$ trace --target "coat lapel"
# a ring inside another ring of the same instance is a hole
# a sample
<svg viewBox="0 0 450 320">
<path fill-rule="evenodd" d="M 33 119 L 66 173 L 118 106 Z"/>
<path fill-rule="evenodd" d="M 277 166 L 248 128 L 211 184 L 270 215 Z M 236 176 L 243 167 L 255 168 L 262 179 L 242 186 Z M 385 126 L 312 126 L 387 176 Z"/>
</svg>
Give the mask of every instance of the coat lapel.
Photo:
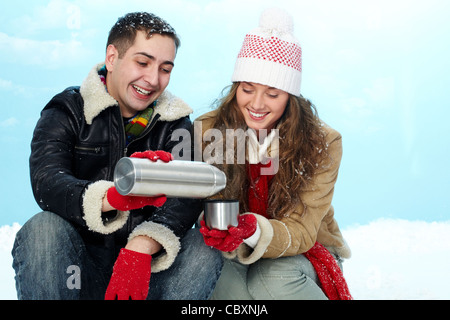
<svg viewBox="0 0 450 320">
<path fill-rule="evenodd" d="M 113 97 L 109 95 L 97 72 L 105 65 L 101 63 L 94 66 L 80 87 L 80 92 L 84 101 L 84 115 L 87 124 L 91 125 L 96 116 L 109 107 L 119 105 Z M 155 108 L 155 114 L 160 114 L 159 120 L 164 121 L 174 121 L 182 117 L 188 116 L 194 111 L 181 99 L 173 95 L 169 92 L 166 89 L 158 99 L 158 102 Z"/>
</svg>

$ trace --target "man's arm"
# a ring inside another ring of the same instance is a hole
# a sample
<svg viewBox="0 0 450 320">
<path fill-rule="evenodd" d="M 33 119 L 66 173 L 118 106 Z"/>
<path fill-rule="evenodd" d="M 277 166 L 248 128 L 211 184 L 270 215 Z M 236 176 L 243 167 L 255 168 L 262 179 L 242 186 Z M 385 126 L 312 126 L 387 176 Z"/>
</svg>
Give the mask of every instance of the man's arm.
<svg viewBox="0 0 450 320">
<path fill-rule="evenodd" d="M 136 236 L 128 242 L 125 248 L 127 249 L 146 254 L 153 255 L 160 251 L 162 248 L 161 244 L 156 241 L 153 239 L 147 236 Z"/>
</svg>

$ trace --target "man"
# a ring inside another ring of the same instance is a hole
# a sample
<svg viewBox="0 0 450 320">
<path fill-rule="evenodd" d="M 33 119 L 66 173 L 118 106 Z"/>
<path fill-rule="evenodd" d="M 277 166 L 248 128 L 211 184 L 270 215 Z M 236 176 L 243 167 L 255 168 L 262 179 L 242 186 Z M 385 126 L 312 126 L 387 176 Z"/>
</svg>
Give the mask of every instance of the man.
<svg viewBox="0 0 450 320">
<path fill-rule="evenodd" d="M 171 152 L 177 141 L 171 141 L 172 131 L 179 129 L 191 129 L 189 114 L 193 112 L 184 102 L 165 91 L 169 81 L 179 43 L 175 30 L 159 17 L 146 13 L 132 13 L 120 18 L 110 31 L 104 63 L 95 66 L 81 86 L 68 88 L 53 98 L 44 109 L 35 129 L 31 145 L 30 172 L 34 195 L 43 211 L 30 219 L 17 234 L 13 252 L 18 299 L 208 299 L 222 265 L 221 256 L 203 244 L 200 233 L 192 227 L 201 210 L 201 203 L 197 200 L 123 196 L 117 192 L 112 181 L 115 164 L 124 156 L 147 158 L 151 161 L 161 160 L 167 162 L 173 159 Z"/>
</svg>

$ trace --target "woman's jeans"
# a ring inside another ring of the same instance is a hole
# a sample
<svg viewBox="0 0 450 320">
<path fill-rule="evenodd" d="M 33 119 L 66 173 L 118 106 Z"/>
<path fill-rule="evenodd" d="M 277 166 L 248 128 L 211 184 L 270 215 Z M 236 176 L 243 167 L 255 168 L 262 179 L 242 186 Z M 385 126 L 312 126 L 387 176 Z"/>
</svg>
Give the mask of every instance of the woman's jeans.
<svg viewBox="0 0 450 320">
<path fill-rule="evenodd" d="M 50 212 L 42 212 L 31 218 L 19 231 L 12 251 L 14 268 L 16 273 L 16 286 L 18 299 L 31 300 L 56 299 L 60 300 L 81 299 L 103 299 L 111 276 L 116 254 L 112 255 L 111 261 L 97 261 L 74 227 L 68 222 L 57 215 Z M 223 264 L 222 257 L 218 251 L 206 246 L 198 229 L 190 229 L 181 240 L 181 248 L 175 261 L 169 269 L 151 275 L 148 299 L 154 300 L 158 299 L 175 300 L 187 299 L 200 300 L 209 298 L 214 288 Z"/>
<path fill-rule="evenodd" d="M 250 265 L 244 265 L 235 260 L 225 260 L 222 272 L 213 294 L 212 299 L 219 300 L 326 300 L 327 298 L 321 289 L 316 271 L 310 262 L 303 254 L 295 256 L 287 257 L 283 257 L 275 259 L 261 259 Z M 342 268 L 340 258 L 336 258 L 339 266 Z"/>
</svg>

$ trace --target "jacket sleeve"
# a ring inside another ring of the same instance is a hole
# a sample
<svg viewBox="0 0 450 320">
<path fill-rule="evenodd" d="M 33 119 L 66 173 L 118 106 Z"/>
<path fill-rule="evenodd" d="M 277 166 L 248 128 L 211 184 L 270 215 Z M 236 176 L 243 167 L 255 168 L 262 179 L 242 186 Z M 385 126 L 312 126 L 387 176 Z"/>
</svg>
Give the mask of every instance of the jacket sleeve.
<svg viewBox="0 0 450 320">
<path fill-rule="evenodd" d="M 156 209 L 150 217 L 148 221 L 142 223 L 135 228 L 129 236 L 129 240 L 139 235 L 145 235 L 150 237 L 157 241 L 163 246 L 164 250 L 163 254 L 154 259 L 152 263 L 152 272 L 158 272 L 167 269 L 173 262 L 177 255 L 180 248 L 180 240 L 185 234 L 194 224 L 200 214 L 202 206 L 201 200 L 195 199 L 168 198 L 165 204 L 161 207 Z M 158 142 L 153 148 L 155 150 L 163 150 L 173 153 L 178 153 L 180 143 L 183 143 L 183 150 L 184 154 L 183 158 L 188 160 L 193 158 L 190 141 L 184 141 L 179 140 L 179 133 L 185 133 L 184 139 L 191 139 L 188 135 L 191 130 L 191 123 L 188 117 L 184 117 L 176 121 L 165 123 Z M 173 156 L 177 159 L 177 155 Z"/>
<path fill-rule="evenodd" d="M 290 215 L 279 220 L 275 219 L 267 219 L 256 214 L 261 231 L 261 235 L 257 245 L 252 249 L 244 244 L 239 247 L 236 252 L 240 261 L 245 264 L 249 264 L 254 262 L 261 258 L 274 258 L 297 255 L 308 251 L 315 243 L 323 220 L 332 208 L 331 204 L 334 191 L 334 186 L 337 179 L 342 153 L 342 143 L 340 134 L 333 130 L 327 135 L 327 141 L 329 145 L 328 149 L 330 157 L 327 167 L 320 170 L 313 179 L 307 190 L 302 193 L 301 198 L 302 205 L 298 207 Z"/>
<path fill-rule="evenodd" d="M 76 178 L 73 172 L 73 161 L 75 144 L 80 124 L 77 119 L 81 119 L 82 114 L 76 114 L 77 108 L 68 108 L 70 103 L 78 103 L 82 106 L 82 101 L 76 101 L 82 97 L 75 93 L 65 92 L 54 97 L 43 110 L 35 128 L 31 144 L 30 167 L 30 175 L 33 193 L 38 204 L 42 210 L 54 212 L 77 226 L 87 227 L 83 210 L 83 196 L 91 181 Z"/>
</svg>

